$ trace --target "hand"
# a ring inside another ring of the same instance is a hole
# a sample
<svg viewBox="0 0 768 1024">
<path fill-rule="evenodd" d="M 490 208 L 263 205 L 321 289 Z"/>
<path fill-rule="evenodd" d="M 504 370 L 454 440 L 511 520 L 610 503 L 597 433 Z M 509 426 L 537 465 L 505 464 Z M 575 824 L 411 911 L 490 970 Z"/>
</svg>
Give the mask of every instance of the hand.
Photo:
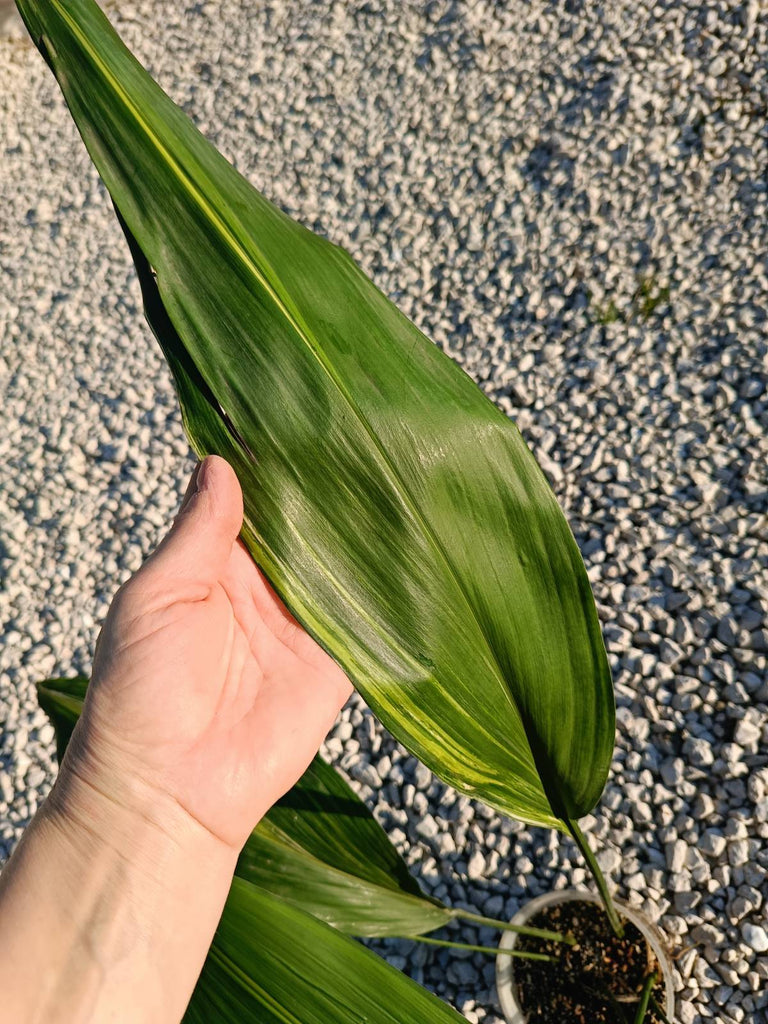
<svg viewBox="0 0 768 1024">
<path fill-rule="evenodd" d="M 118 592 L 100 636 L 86 702 L 54 787 L 0 876 L 0 990 L 3 994 L 2 1020 L 66 1023 L 107 1021 L 173 1024 L 182 1018 L 222 911 L 240 848 L 262 814 L 301 776 L 351 689 L 345 675 L 291 618 L 237 539 L 242 522 L 242 496 L 234 473 L 225 461 L 211 456 L 198 467 L 170 534 L 137 574 Z"/>
<path fill-rule="evenodd" d="M 226 461 L 212 455 L 197 467 L 170 533 L 136 575 L 117 594 L 99 638 L 88 697 L 62 771 L 123 802 L 132 798 L 121 786 L 128 779 L 173 800 L 188 815 L 224 843 L 239 851 L 258 819 L 304 772 L 352 688 L 343 672 L 290 615 L 238 539 L 243 513 L 240 486 Z"/>
</svg>

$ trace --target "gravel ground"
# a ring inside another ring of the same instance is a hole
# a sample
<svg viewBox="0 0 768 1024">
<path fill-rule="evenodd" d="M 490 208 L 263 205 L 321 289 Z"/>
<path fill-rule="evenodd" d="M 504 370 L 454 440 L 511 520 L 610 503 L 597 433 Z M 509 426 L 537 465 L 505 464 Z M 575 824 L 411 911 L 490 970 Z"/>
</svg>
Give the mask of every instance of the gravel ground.
<svg viewBox="0 0 768 1024">
<path fill-rule="evenodd" d="M 262 0 L 201 3 L 158 5 L 124 2 L 114 14 L 121 32 L 167 90 L 250 179 L 288 212 L 347 247 L 374 278 L 519 423 L 567 512 L 589 568 L 615 673 L 619 713 L 614 769 L 603 800 L 586 825 L 618 893 L 656 918 L 677 951 L 679 1021 L 764 1022 L 768 973 L 768 657 L 767 302 L 768 11 L 759 3 L 624 2 L 443 2 Z M 0 42 L 1 324 L 0 382 L 4 417 L 0 501 L 0 859 L 6 857 L 55 777 L 53 732 L 35 703 L 34 680 L 88 670 L 97 630 L 114 592 L 164 533 L 191 466 L 168 373 L 142 319 L 138 289 L 111 209 L 44 63 L 28 44 Z M 356 698 L 344 712 L 325 749 L 350 774 L 430 893 L 496 916 L 512 913 L 527 895 L 588 881 L 571 844 L 542 829 L 527 829 L 457 795 L 397 746 Z M 499 1021 L 491 961 L 393 942 L 377 944 L 397 964 L 455 1004 L 470 1021 Z M 489 941 L 495 936 L 464 927 L 452 938 Z"/>
</svg>

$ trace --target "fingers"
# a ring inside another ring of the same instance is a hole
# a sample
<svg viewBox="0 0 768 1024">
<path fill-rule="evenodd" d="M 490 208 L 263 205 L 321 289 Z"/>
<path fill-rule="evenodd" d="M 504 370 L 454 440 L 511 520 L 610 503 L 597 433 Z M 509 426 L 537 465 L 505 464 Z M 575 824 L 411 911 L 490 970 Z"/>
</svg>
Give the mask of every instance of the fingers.
<svg viewBox="0 0 768 1024">
<path fill-rule="evenodd" d="M 242 525 L 243 513 L 242 492 L 235 473 L 225 460 L 217 456 L 209 456 L 196 466 L 179 512 L 169 533 L 139 572 L 143 583 L 158 582 L 174 584 L 174 582 L 197 583 L 209 586 L 217 580 L 225 570 Z"/>
</svg>

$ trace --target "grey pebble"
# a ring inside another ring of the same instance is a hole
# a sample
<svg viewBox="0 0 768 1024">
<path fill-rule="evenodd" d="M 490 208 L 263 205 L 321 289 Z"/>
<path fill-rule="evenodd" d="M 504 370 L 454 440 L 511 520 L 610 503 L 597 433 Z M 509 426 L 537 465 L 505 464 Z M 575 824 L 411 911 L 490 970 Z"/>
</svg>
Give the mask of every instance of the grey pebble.
<svg viewBox="0 0 768 1024">
<path fill-rule="evenodd" d="M 705 768 L 711 766 L 714 761 L 714 754 L 710 743 L 702 738 L 693 738 L 686 741 L 683 748 L 686 755 L 689 761 L 694 767 L 701 768 Z"/>
<path fill-rule="evenodd" d="M 682 840 L 679 839 L 666 844 L 666 860 L 667 868 L 673 873 L 679 873 L 685 865 L 688 854 L 688 845 Z"/>
<path fill-rule="evenodd" d="M 470 879 L 475 880 L 482 878 L 486 870 L 486 864 L 485 859 L 479 851 L 475 851 L 469 859 L 467 867 L 467 874 Z"/>
<path fill-rule="evenodd" d="M 768 951 L 768 931 L 765 927 L 748 923 L 744 923 L 741 927 L 741 934 L 746 944 L 753 950 L 758 953 L 763 953 Z"/>
<path fill-rule="evenodd" d="M 421 838 L 427 840 L 434 839 L 438 834 L 438 827 L 432 816 L 427 816 L 418 821 L 415 827 L 416 834 Z"/>
</svg>

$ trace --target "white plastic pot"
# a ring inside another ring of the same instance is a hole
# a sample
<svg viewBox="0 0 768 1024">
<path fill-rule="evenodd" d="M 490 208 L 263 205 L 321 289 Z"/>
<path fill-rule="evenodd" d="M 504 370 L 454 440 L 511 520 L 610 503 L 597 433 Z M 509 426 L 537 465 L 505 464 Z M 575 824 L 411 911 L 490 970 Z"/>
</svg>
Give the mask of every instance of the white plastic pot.
<svg viewBox="0 0 768 1024">
<path fill-rule="evenodd" d="M 636 926 L 648 943 L 659 963 L 665 989 L 664 1012 L 669 1019 L 673 1021 L 675 1008 L 672 962 L 664 946 L 660 932 L 643 914 L 619 901 L 615 901 L 618 909 L 625 918 Z M 526 1024 L 527 1018 L 518 1004 L 514 979 L 515 957 L 502 955 L 497 957 L 496 970 L 497 990 L 502 1011 L 509 1024 Z M 553 905 L 575 900 L 600 904 L 600 898 L 592 893 L 575 890 L 564 890 L 539 896 L 526 903 L 510 922 L 515 925 L 525 925 L 540 911 Z M 505 931 L 499 945 L 500 949 L 514 949 L 519 937 L 517 933 Z"/>
</svg>

